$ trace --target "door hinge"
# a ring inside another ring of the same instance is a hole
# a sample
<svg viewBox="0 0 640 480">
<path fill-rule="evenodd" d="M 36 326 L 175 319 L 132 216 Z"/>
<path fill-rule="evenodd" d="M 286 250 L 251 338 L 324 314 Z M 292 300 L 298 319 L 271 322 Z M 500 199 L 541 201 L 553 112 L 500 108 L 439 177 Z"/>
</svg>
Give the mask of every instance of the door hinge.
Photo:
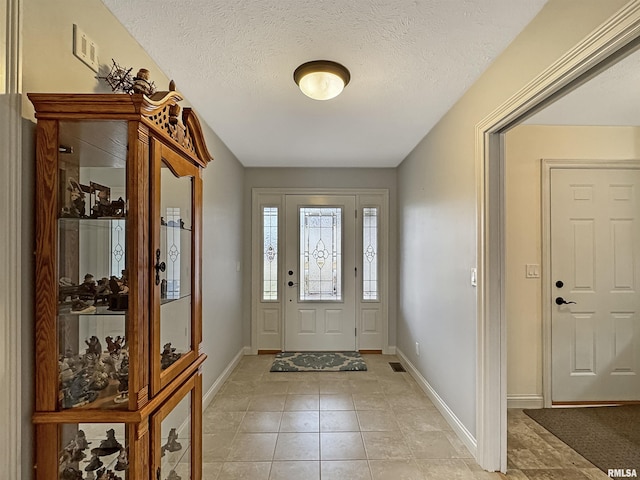
<svg viewBox="0 0 640 480">
<path fill-rule="evenodd" d="M 357 267 L 355 267 L 355 277 L 357 277 Z"/>
<path fill-rule="evenodd" d="M 354 330 L 354 334 L 357 338 L 357 326 Z"/>
<path fill-rule="evenodd" d="M 355 213 L 355 218 L 357 219 L 358 218 L 357 215 L 358 211 L 356 209 L 354 213 Z"/>
</svg>

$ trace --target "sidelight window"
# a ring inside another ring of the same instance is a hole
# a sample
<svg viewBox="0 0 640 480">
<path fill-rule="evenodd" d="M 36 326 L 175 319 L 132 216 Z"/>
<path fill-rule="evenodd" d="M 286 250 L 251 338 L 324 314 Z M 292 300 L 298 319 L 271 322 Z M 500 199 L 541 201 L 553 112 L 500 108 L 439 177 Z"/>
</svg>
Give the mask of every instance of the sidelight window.
<svg viewBox="0 0 640 480">
<path fill-rule="evenodd" d="M 262 301 L 274 301 L 278 300 L 278 207 L 262 207 L 262 214 L 263 236 L 263 273 L 262 275 L 263 281 Z"/>
<path fill-rule="evenodd" d="M 368 301 L 374 301 L 379 300 L 378 283 L 378 207 L 367 207 L 363 209 L 363 256 L 362 260 L 363 268 L 362 280 L 363 296 L 363 300 Z"/>
</svg>

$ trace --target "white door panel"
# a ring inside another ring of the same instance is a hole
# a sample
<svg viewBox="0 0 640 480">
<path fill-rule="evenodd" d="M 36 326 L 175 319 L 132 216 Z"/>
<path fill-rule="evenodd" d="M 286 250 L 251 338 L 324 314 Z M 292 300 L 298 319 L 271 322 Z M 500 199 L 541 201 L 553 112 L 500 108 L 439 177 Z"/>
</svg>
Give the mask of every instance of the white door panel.
<svg viewBox="0 0 640 480">
<path fill-rule="evenodd" d="M 552 324 L 552 401 L 557 402 L 640 400 L 640 297 L 637 284 L 640 277 L 640 170 L 552 169 L 551 174 L 551 228 Z"/>
<path fill-rule="evenodd" d="M 355 196 L 322 196 L 286 195 L 285 256 L 285 351 L 337 351 L 356 350 L 355 322 L 356 287 L 355 282 Z"/>
</svg>

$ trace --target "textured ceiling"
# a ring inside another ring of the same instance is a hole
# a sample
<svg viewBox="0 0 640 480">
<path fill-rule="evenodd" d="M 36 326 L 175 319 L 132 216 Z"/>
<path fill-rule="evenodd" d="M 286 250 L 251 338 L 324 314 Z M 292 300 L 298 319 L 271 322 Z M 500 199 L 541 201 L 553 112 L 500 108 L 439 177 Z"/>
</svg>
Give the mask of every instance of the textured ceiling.
<svg viewBox="0 0 640 480">
<path fill-rule="evenodd" d="M 172 0 L 102 0 L 185 95 L 196 110 L 245 166 L 317 166 L 392 167 L 398 165 L 445 113 L 545 4 L 545 0 L 193 0 L 184 3 Z M 322 102 L 306 98 L 291 79 L 295 68 L 308 60 L 327 59 L 342 63 L 351 71 L 351 82 L 338 98 Z"/>
</svg>

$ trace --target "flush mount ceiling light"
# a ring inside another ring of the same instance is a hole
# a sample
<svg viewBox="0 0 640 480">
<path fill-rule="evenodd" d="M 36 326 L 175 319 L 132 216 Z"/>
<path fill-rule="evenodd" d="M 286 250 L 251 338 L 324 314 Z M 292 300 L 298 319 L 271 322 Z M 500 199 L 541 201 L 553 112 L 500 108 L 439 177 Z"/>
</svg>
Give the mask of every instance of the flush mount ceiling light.
<svg viewBox="0 0 640 480">
<path fill-rule="evenodd" d="M 335 97 L 341 93 L 344 88 L 350 81 L 350 73 L 344 66 L 338 63 L 325 60 L 318 60 L 305 63 L 299 66 L 294 72 L 294 80 L 304 94 L 313 99 L 320 100 L 327 100 Z"/>
</svg>

